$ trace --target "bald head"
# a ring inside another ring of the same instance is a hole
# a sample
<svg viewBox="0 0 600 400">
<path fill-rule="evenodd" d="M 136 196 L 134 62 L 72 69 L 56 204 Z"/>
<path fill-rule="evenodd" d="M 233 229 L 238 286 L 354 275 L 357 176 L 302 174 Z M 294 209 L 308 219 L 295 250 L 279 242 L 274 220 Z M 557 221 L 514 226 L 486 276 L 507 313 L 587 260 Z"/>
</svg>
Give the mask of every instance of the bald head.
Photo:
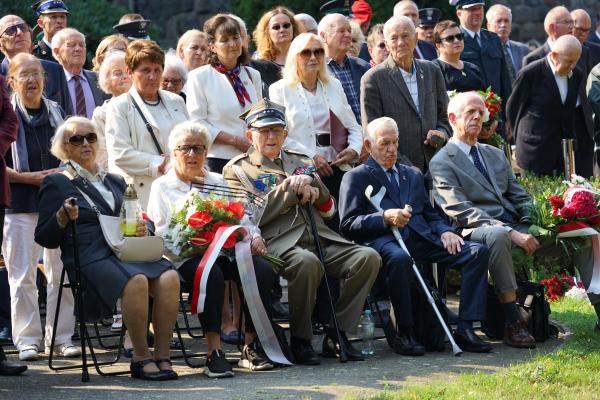
<svg viewBox="0 0 600 400">
<path fill-rule="evenodd" d="M 576 9 L 571 12 L 571 16 L 574 22 L 573 30 L 572 33 L 579 41 L 582 45 L 587 40 L 591 31 L 592 25 L 592 21 L 590 16 L 585 10 L 581 9 Z"/>
<path fill-rule="evenodd" d="M 318 26 L 318 34 L 322 37 L 324 42 L 325 42 L 327 55 L 332 58 L 338 63 L 342 63 L 352 44 L 352 38 L 351 27 L 348 19 L 343 14 L 329 14 L 322 18 Z"/>
<path fill-rule="evenodd" d="M 32 38 L 30 30 L 23 19 L 15 15 L 6 15 L 0 19 L 0 50 L 9 60 L 18 54 L 23 52 L 30 53 L 32 50 Z M 16 31 L 10 34 L 5 31 L 12 27 L 17 27 Z"/>
<path fill-rule="evenodd" d="M 384 38 L 388 38 L 392 32 L 398 28 L 402 28 L 407 29 L 411 32 L 416 35 L 415 26 L 410 18 L 403 16 L 392 16 L 384 25 L 383 30 Z"/>
<path fill-rule="evenodd" d="M 544 21 L 544 28 L 550 39 L 555 40 L 564 35 L 572 33 L 573 25 L 573 20 L 568 10 L 563 6 L 558 6 L 551 9 L 547 14 Z"/>
<path fill-rule="evenodd" d="M 550 54 L 550 58 L 557 72 L 561 76 L 567 76 L 575 67 L 581 55 L 582 49 L 579 40 L 572 35 L 568 34 L 569 35 L 564 35 L 557 39 Z"/>
<path fill-rule="evenodd" d="M 418 7 L 414 1 L 408 0 L 402 0 L 397 3 L 394 7 L 393 14 L 394 17 L 404 16 L 410 18 L 416 28 L 419 24 Z"/>
</svg>

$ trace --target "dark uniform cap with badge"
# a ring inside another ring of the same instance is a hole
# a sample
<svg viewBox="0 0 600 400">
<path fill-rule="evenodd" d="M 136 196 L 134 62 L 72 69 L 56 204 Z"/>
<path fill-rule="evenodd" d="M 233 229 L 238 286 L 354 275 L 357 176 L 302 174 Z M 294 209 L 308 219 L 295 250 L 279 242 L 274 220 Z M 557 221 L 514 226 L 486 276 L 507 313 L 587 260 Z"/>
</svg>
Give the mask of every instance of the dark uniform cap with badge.
<svg viewBox="0 0 600 400">
<path fill-rule="evenodd" d="M 484 6 L 485 5 L 485 1 L 479 0 L 449 0 L 450 7 L 451 6 L 453 6 L 460 10 L 462 8 L 467 9 L 476 6 L 480 5 Z"/>
<path fill-rule="evenodd" d="M 126 23 L 118 24 L 113 27 L 118 33 L 126 37 L 131 40 L 146 39 L 150 39 L 148 32 L 148 27 L 151 21 L 149 20 L 134 20 Z"/>
<path fill-rule="evenodd" d="M 420 21 L 419 26 L 422 27 L 434 27 L 439 21 L 441 17 L 442 13 L 440 9 L 434 8 L 425 8 L 419 10 L 419 17 Z"/>
<path fill-rule="evenodd" d="M 281 125 L 286 126 L 285 107 L 271 101 L 269 99 L 263 98 L 242 114 L 240 115 L 240 119 L 244 120 L 248 128 L 260 128 L 270 126 Z"/>
<path fill-rule="evenodd" d="M 346 16 L 350 16 L 351 12 L 351 7 L 354 1 L 355 0 L 330 0 L 321 5 L 319 9 L 320 12 L 325 15 L 329 14 L 338 13 L 342 14 Z"/>
<path fill-rule="evenodd" d="M 41 14 L 62 13 L 69 14 L 68 9 L 63 1 L 59 0 L 41 0 L 31 5 L 31 9 L 35 10 L 35 17 L 38 18 Z"/>
</svg>

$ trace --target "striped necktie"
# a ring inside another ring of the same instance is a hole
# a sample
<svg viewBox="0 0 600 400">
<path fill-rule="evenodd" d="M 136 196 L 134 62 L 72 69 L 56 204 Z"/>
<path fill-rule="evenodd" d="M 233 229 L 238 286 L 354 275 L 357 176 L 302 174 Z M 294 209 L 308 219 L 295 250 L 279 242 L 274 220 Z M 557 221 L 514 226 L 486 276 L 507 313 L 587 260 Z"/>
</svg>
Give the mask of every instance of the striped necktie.
<svg viewBox="0 0 600 400">
<path fill-rule="evenodd" d="M 75 109 L 76 115 L 87 117 L 87 113 L 85 97 L 81 83 L 81 77 L 78 75 L 74 75 L 73 78 L 75 81 L 75 95 L 76 105 Z"/>
</svg>

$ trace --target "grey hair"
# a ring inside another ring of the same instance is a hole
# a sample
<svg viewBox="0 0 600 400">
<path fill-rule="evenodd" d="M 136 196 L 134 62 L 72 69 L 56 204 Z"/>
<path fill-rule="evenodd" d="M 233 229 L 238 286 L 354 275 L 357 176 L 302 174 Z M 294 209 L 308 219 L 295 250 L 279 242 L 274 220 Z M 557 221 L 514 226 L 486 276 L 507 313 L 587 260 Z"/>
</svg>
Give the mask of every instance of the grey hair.
<svg viewBox="0 0 600 400">
<path fill-rule="evenodd" d="M 96 126 L 90 119 L 79 116 L 72 116 L 63 121 L 63 122 L 57 129 L 52 139 L 50 151 L 55 157 L 64 162 L 68 161 L 69 157 L 67 152 L 65 149 L 66 144 L 65 141 L 66 132 L 71 133 L 71 129 L 69 127 L 74 124 L 79 125 L 87 125 L 91 132 L 98 134 Z"/>
<path fill-rule="evenodd" d="M 69 35 L 75 34 L 80 35 L 85 44 L 86 39 L 84 35 L 76 29 L 68 27 L 63 29 L 62 29 L 56 33 L 53 37 L 51 41 L 52 52 L 55 59 L 59 61 L 56 54 L 54 50 L 60 48 L 66 40 Z"/>
<path fill-rule="evenodd" d="M 384 37 L 387 40 L 390 31 L 394 26 L 399 25 L 407 25 L 412 34 L 412 35 L 416 35 L 416 29 L 413 22 L 409 17 L 403 16 L 392 16 L 384 25 L 383 31 Z"/>
<path fill-rule="evenodd" d="M 113 95 L 112 94 L 109 89 L 108 84 L 110 77 L 112 64 L 114 61 L 121 60 L 125 63 L 125 52 L 118 50 L 111 50 L 105 57 L 100 66 L 98 73 L 98 84 L 100 88 L 104 93 Z"/>
<path fill-rule="evenodd" d="M 199 123 L 191 121 L 186 121 L 176 125 L 171 131 L 169 137 L 168 146 L 172 153 L 173 153 L 179 142 L 183 137 L 188 136 L 195 136 L 200 138 L 204 146 L 209 147 L 211 143 L 211 139 L 208 131 L 205 126 Z"/>
<path fill-rule="evenodd" d="M 170 69 L 176 70 L 179 74 L 184 84 L 187 80 L 188 71 L 182 59 L 177 55 L 176 50 L 172 49 L 169 49 L 165 56 L 165 62 L 164 66 L 163 73 Z"/>
<path fill-rule="evenodd" d="M 295 14 L 294 19 L 298 22 L 299 22 L 303 23 L 306 28 L 307 31 L 314 30 L 318 30 L 318 25 L 316 21 L 311 15 L 304 13 L 298 13 L 300 14 Z"/>
<path fill-rule="evenodd" d="M 366 133 L 366 138 L 372 143 L 376 141 L 376 135 L 380 130 L 386 129 L 393 130 L 398 137 L 399 133 L 398 126 L 395 120 L 389 117 L 381 117 L 371 121 L 367 126 Z"/>
<path fill-rule="evenodd" d="M 511 23 L 512 21 L 512 13 L 511 9 L 501 4 L 493 4 L 488 10 L 486 14 L 486 19 L 487 21 L 491 21 L 498 12 L 504 11 L 508 13 Z"/>
</svg>

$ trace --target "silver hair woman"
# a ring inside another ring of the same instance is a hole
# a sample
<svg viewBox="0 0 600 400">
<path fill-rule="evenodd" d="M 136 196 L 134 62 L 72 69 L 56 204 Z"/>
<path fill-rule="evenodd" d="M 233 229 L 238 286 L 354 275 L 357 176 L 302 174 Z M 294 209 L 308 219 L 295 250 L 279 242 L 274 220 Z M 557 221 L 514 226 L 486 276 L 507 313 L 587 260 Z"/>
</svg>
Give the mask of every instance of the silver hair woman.
<svg viewBox="0 0 600 400">
<path fill-rule="evenodd" d="M 181 96 L 185 102 L 186 97 L 184 92 L 182 91 L 187 81 L 188 72 L 184 63 L 176 53 L 174 49 L 170 49 L 165 56 L 165 64 L 162 77 L 162 89 Z"/>
<path fill-rule="evenodd" d="M 114 310 L 117 299 L 121 298 L 121 309 L 133 346 L 133 353 L 130 369 L 132 378 L 148 380 L 163 380 L 178 379 L 171 366 L 169 345 L 178 310 L 179 290 L 179 277 L 169 261 L 164 259 L 154 262 L 125 262 L 116 257 L 105 240 L 94 207 L 104 215 L 119 216 L 126 184 L 121 176 L 106 173 L 96 162 L 98 136 L 94 122 L 82 117 L 71 117 L 58 129 L 52 143 L 51 152 L 67 165 L 67 174 L 54 174 L 46 177 L 40 190 L 40 214 L 36 229 L 36 242 L 48 247 L 62 249 L 61 257 L 65 266 L 73 267 L 73 242 L 67 229 L 68 221 L 76 221 L 78 233 L 81 271 L 85 282 L 84 303 L 87 319 L 93 320 L 101 318 Z M 149 296 L 154 298 L 152 310 L 155 338 L 154 355 L 149 352 L 147 339 Z M 139 223 L 137 231 L 138 236 L 147 236 L 147 229 L 144 223 Z M 93 200 L 93 206 L 87 199 Z"/>
</svg>

